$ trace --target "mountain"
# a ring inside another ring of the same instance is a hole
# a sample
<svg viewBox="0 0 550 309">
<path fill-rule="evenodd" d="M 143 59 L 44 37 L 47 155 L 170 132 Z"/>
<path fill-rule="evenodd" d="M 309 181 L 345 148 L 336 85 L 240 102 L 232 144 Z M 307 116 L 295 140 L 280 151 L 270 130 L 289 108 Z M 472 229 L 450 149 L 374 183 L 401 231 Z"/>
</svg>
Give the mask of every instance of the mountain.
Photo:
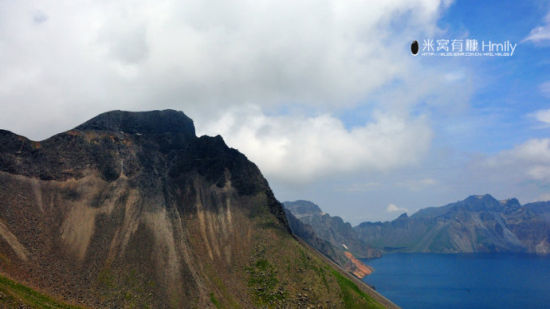
<svg viewBox="0 0 550 309">
<path fill-rule="evenodd" d="M 298 219 L 303 223 L 310 226 L 315 234 L 321 239 L 327 241 L 338 250 L 344 249 L 350 252 L 356 257 L 363 258 L 380 257 L 381 251 L 371 247 L 361 239 L 359 235 L 352 227 L 350 223 L 344 221 L 338 216 L 333 217 L 325 213 L 315 204 L 309 201 L 299 200 L 291 202 L 289 201 L 283 203 L 284 207 Z"/>
<path fill-rule="evenodd" d="M 64 302 L 100 308 L 143 307 L 165 308 L 264 307 L 367 307 L 394 306 L 382 297 L 344 272 L 292 235 L 282 206 L 276 199 L 258 168 L 237 150 L 227 147 L 221 137 L 196 136 L 193 121 L 181 112 L 167 110 L 146 112 L 113 111 L 102 114 L 71 130 L 37 142 L 4 130 L 0 130 L 0 274 L 7 277 Z M 33 293 L 29 288 L 10 283 L 1 293 L 28 305 L 17 293 L 20 289 Z"/>
<path fill-rule="evenodd" d="M 341 248 L 333 246 L 331 243 L 325 240 L 318 237 L 311 226 L 302 222 L 298 219 L 289 211 L 285 209 L 289 226 L 293 234 L 301 239 L 321 253 L 326 256 L 337 264 L 343 267 L 347 262 L 348 259 L 345 256 L 344 252 Z"/>
<path fill-rule="evenodd" d="M 298 219 L 287 209 L 285 209 L 290 228 L 294 235 L 302 240 L 316 250 L 325 256 L 348 272 L 360 279 L 372 273 L 372 268 L 371 268 L 355 258 L 350 252 L 339 246 L 335 246 L 326 240 L 319 238 L 310 225 L 304 223 Z"/>
<path fill-rule="evenodd" d="M 423 209 L 409 217 L 405 214 L 390 222 L 365 222 L 358 225 L 355 229 L 364 241 L 376 248 L 382 249 L 386 252 L 427 252 L 450 253 L 491 252 L 525 252 L 541 254 L 550 254 L 550 202 L 541 202 L 522 205 L 515 198 L 499 201 L 489 194 L 478 196 L 471 196 L 463 200 L 440 207 L 432 207 Z"/>
</svg>

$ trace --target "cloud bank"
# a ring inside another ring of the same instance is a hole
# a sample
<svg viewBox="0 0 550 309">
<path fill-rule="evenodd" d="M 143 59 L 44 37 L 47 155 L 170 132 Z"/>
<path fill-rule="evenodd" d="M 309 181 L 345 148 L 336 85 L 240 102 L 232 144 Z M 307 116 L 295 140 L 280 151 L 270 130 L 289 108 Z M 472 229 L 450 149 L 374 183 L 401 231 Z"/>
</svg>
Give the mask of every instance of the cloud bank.
<svg viewBox="0 0 550 309">
<path fill-rule="evenodd" d="M 523 41 L 529 41 L 537 43 L 538 42 L 550 40 L 550 11 L 546 16 L 544 20 L 543 25 L 535 27 L 535 28 L 531 30 L 529 34 Z"/>
<path fill-rule="evenodd" d="M 451 2 L 435 0 L 350 1 L 221 1 L 78 1 L 2 2 L 0 12 L 0 126 L 38 140 L 70 128 L 101 112 L 114 109 L 140 110 L 172 108 L 182 110 L 194 118 L 200 133 L 222 134 L 230 144 L 247 154 L 270 177 L 291 183 L 311 181 L 330 174 L 373 170 L 383 171 L 417 162 L 429 148 L 432 134 L 427 116 L 411 111 L 421 98 L 441 88 L 437 82 L 427 82 L 417 89 L 412 82 L 415 73 L 425 71 L 407 52 L 409 42 L 421 34 L 432 34 L 438 31 L 436 24 L 439 13 Z M 347 126 L 339 113 L 379 101 L 372 115 L 354 126 Z M 279 112 L 287 106 L 299 106 L 298 111 Z M 400 91 L 391 91 L 392 85 L 404 85 Z"/>
<path fill-rule="evenodd" d="M 235 145 L 261 167 L 264 172 L 276 179 L 291 183 L 299 183 L 310 182 L 319 177 L 346 172 L 384 171 L 417 162 L 429 148 L 432 135 L 431 129 L 423 119 L 407 119 L 385 114 L 376 114 L 374 120 L 363 125 L 349 129 L 338 119 L 328 114 L 311 117 L 282 116 L 270 117 L 253 108 L 230 111 L 217 121 L 208 123 L 202 131 L 213 134 L 220 131 L 230 145 Z"/>
<path fill-rule="evenodd" d="M 402 213 L 407 213 L 408 211 L 407 209 L 398 207 L 394 204 L 391 203 L 387 206 L 386 211 L 389 213 L 397 213 L 395 212 Z"/>
<path fill-rule="evenodd" d="M 520 179 L 524 178 L 543 183 L 550 184 L 550 138 L 536 138 L 528 140 L 512 149 L 502 152 L 487 160 L 488 167 L 509 171 L 511 177 L 515 177 L 520 176 Z"/>
</svg>

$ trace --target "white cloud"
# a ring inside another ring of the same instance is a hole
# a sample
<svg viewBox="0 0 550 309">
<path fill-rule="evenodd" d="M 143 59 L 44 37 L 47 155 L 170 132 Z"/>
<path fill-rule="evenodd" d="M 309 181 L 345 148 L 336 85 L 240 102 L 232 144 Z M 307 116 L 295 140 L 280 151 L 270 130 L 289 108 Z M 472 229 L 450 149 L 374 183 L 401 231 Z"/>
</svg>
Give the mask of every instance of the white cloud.
<svg viewBox="0 0 550 309">
<path fill-rule="evenodd" d="M 290 183 L 307 183 L 328 175 L 372 171 L 382 172 L 417 163 L 429 149 L 432 137 L 429 118 L 414 107 L 419 104 L 460 106 L 468 98 L 470 81 L 467 69 L 450 69 L 446 64 L 424 67 L 420 58 L 409 55 L 408 46 L 411 39 L 442 32 L 435 25 L 441 11 L 451 4 L 446 0 L 341 1 L 335 0 L 307 1 L 278 0 L 255 2 L 239 0 L 229 2 L 189 0 L 142 1 L 54 2 L 5 2 L 0 11 L 0 103 L 0 127 L 36 139 L 42 139 L 75 126 L 97 114 L 112 109 L 140 110 L 172 108 L 182 110 L 194 119 L 199 133 L 222 134 L 230 146 L 237 148 L 256 162 L 268 177 Z M 368 103 L 370 116 L 350 129 L 341 114 Z M 296 109 L 283 114 L 277 111 L 289 106 Z"/>
<path fill-rule="evenodd" d="M 285 116 L 267 116 L 258 107 L 236 109 L 227 113 L 219 120 L 198 125 L 198 132 L 211 135 L 221 133 L 229 144 L 239 149 L 255 162 L 266 175 L 273 179 L 282 180 L 289 183 L 300 183 L 313 181 L 319 177 L 341 173 L 368 171 L 385 171 L 417 162 L 429 148 L 432 135 L 431 130 L 423 118 L 409 119 L 380 113 L 375 116 L 374 120 L 348 130 L 340 120 L 328 114 L 307 117 Z"/>
<path fill-rule="evenodd" d="M 444 74 L 444 79 L 448 82 L 454 82 L 462 80 L 466 77 L 464 72 L 462 71 L 458 71 L 454 72 L 451 72 Z"/>
<path fill-rule="evenodd" d="M 531 139 L 513 149 L 509 153 L 512 157 L 529 162 L 534 163 L 539 163 L 550 164 L 550 139 L 546 138 L 542 138 L 540 139 Z"/>
<path fill-rule="evenodd" d="M 543 110 L 539 110 L 529 115 L 531 116 L 541 123 L 545 126 L 546 126 L 550 125 L 550 109 L 547 109 Z"/>
<path fill-rule="evenodd" d="M 548 13 L 545 18 L 544 20 L 544 24 L 541 26 L 536 27 L 530 31 L 529 35 L 522 41 L 526 41 L 539 42 L 541 41 L 550 40 L 550 13 Z"/>
<path fill-rule="evenodd" d="M 76 1 L 4 2 L 0 11 L 0 100 L 0 123 L 2 127 L 40 139 L 73 126 L 100 112 L 110 109 L 125 109 L 138 110 L 170 107 L 182 110 L 190 114 L 216 111 L 222 114 L 225 108 L 255 103 L 264 107 L 295 103 L 331 111 L 354 105 L 382 86 L 395 80 L 407 78 L 418 61 L 409 56 L 406 51 L 410 37 L 437 31 L 436 21 L 442 8 L 449 5 L 449 1 L 429 0 L 357 1 L 297 1 L 285 0 L 254 2 L 239 0 L 229 2 L 188 0 L 184 1 L 167 0 L 163 1 Z"/>
<path fill-rule="evenodd" d="M 403 213 L 407 213 L 408 211 L 407 209 L 403 208 L 401 208 L 392 203 L 391 203 L 386 207 L 386 211 L 390 213 L 398 212 Z"/>
<path fill-rule="evenodd" d="M 504 151 L 488 159 L 487 163 L 490 168 L 502 169 L 506 170 L 509 175 L 513 177 L 517 175 L 522 175 L 523 179 L 528 179 L 550 183 L 550 138 L 535 139 L 530 139 L 510 150 Z"/>
</svg>

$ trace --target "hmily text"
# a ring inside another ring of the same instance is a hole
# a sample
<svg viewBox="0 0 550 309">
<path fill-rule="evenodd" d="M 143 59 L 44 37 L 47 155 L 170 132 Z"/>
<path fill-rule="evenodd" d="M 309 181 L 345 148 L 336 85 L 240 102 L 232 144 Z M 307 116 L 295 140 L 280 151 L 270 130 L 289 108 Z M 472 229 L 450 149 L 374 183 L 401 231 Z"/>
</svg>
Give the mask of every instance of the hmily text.
<svg viewBox="0 0 550 309">
<path fill-rule="evenodd" d="M 517 46 L 517 43 L 512 43 L 508 40 L 502 42 L 498 42 L 473 39 L 455 40 L 441 39 L 437 40 L 429 39 L 425 39 L 422 44 L 421 55 L 426 56 L 513 56 L 515 50 Z"/>
</svg>

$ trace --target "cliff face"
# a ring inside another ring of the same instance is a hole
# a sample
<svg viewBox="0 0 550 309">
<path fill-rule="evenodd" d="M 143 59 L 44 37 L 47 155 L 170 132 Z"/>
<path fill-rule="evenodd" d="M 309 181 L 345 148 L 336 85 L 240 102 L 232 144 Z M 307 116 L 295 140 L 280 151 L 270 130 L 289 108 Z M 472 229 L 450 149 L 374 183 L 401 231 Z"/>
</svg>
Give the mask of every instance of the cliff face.
<svg viewBox="0 0 550 309">
<path fill-rule="evenodd" d="M 295 235 L 303 240 L 318 251 L 332 260 L 339 265 L 343 266 L 347 263 L 347 259 L 342 248 L 336 247 L 329 242 L 325 240 L 318 237 L 311 226 L 302 222 L 293 215 L 289 210 L 285 209 L 290 228 Z"/>
<path fill-rule="evenodd" d="M 535 203 L 522 206 L 517 199 L 511 199 L 504 201 L 499 201 L 488 195 L 481 196 L 471 196 L 464 200 L 444 206 L 422 209 L 410 217 L 405 214 L 390 222 L 362 223 L 354 229 L 360 233 L 363 240 L 375 247 L 386 251 L 456 253 L 485 252 L 526 252 L 542 254 L 550 254 L 550 203 Z"/>
<path fill-rule="evenodd" d="M 308 201 L 298 200 L 300 201 L 284 202 L 284 207 L 303 223 L 310 226 L 315 234 L 321 239 L 327 241 L 339 250 L 343 249 L 350 252 L 357 257 L 362 258 L 380 257 L 381 251 L 373 248 L 363 241 L 358 234 L 352 227 L 350 223 L 344 221 L 339 217 L 334 217 L 321 211 L 318 205 Z"/>
<path fill-rule="evenodd" d="M 73 303 L 81 303 L 95 307 L 141 306 L 190 308 L 195 307 L 284 305 L 288 306 L 328 304 L 340 308 L 346 304 L 341 295 L 345 287 L 332 272 L 331 268 L 302 246 L 291 235 L 282 206 L 275 198 L 257 167 L 236 150 L 227 147 L 221 137 L 196 137 L 192 120 L 180 112 L 168 110 L 139 113 L 116 111 L 103 114 L 73 129 L 37 143 L 7 131 L 0 131 L 0 271 L 12 278 Z M 352 292 L 352 298 L 360 303 L 373 301 L 365 294 Z M 306 298 L 299 292 L 306 288 L 309 292 Z"/>
<path fill-rule="evenodd" d="M 289 225 L 294 235 L 303 240 L 313 248 L 321 253 L 348 272 L 361 279 L 372 273 L 371 268 L 367 266 L 357 259 L 353 254 L 342 247 L 334 245 L 328 241 L 317 236 L 313 228 L 309 225 L 296 218 L 290 210 L 285 209 Z"/>
</svg>

